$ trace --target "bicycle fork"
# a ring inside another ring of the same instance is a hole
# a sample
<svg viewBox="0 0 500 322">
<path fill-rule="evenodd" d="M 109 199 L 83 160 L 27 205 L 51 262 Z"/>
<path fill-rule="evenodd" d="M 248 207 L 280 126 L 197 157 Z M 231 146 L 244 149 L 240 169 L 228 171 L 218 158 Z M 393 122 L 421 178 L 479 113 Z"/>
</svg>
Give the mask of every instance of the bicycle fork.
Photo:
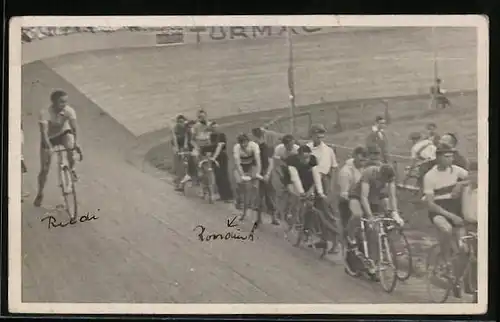
<svg viewBox="0 0 500 322">
<path fill-rule="evenodd" d="M 363 256 L 362 260 L 365 267 L 368 271 L 371 274 L 375 273 L 374 264 L 373 260 L 371 259 L 369 255 L 368 242 L 366 234 L 366 224 L 364 220 L 361 220 L 361 232 L 363 243 Z"/>
</svg>

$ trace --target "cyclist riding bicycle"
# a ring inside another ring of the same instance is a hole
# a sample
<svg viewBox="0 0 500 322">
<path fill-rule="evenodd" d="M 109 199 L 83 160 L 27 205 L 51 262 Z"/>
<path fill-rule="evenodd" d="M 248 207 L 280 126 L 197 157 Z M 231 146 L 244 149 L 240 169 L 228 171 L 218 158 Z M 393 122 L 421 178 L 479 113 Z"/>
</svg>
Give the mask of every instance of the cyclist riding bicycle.
<svg viewBox="0 0 500 322">
<path fill-rule="evenodd" d="M 348 159 L 340 170 L 338 176 L 340 195 L 338 206 L 344 228 L 348 232 L 345 234 L 354 240 L 354 237 L 356 226 L 355 220 L 351 220 L 349 194 L 352 189 L 354 189 L 361 179 L 365 165 L 366 167 L 368 153 L 367 149 L 363 147 L 356 147 L 353 151 L 352 158 Z"/>
<path fill-rule="evenodd" d="M 206 153 L 211 151 L 211 134 L 210 123 L 207 118 L 207 113 L 202 109 L 200 109 L 197 114 L 198 118 L 197 122 L 193 125 L 192 130 L 192 136 L 193 154 L 196 164 L 199 164 L 202 159 L 206 157 Z"/>
<path fill-rule="evenodd" d="M 50 168 L 52 157 L 52 152 L 55 146 L 62 145 L 67 151 L 67 156 L 68 164 L 74 180 L 78 179 L 74 169 L 75 162 L 73 149 L 78 149 L 81 154 L 81 151 L 77 143 L 77 130 L 76 113 L 74 109 L 68 105 L 68 97 L 67 93 L 61 90 L 56 90 L 50 94 L 51 105 L 42 109 L 39 115 L 39 121 L 41 138 L 40 145 L 40 153 L 41 169 L 38 178 L 38 189 L 34 204 L 37 207 L 41 206 L 43 199 L 43 192 Z"/>
<path fill-rule="evenodd" d="M 398 205 L 396 193 L 395 172 L 391 166 L 386 164 L 380 165 L 371 165 L 366 167 L 362 172 L 360 180 L 354 185 L 349 194 L 349 207 L 351 214 L 351 220 L 355 220 L 355 225 L 358 225 L 362 216 L 365 216 L 370 219 L 375 213 L 384 214 L 390 212 L 392 218 L 396 221 L 398 225 L 402 226 L 404 222 L 400 216 L 398 210 Z M 347 236 L 351 249 L 357 249 L 357 245 L 356 236 Z"/>
<path fill-rule="evenodd" d="M 260 175 L 262 166 L 261 167 L 260 149 L 258 144 L 250 140 L 246 134 L 240 134 L 237 138 L 237 142 L 233 148 L 233 154 L 235 166 L 234 175 L 236 185 L 237 183 L 236 196 L 236 208 L 241 209 L 243 204 L 244 182 L 252 179 L 252 188 L 256 191 L 258 187 L 259 183 L 256 179 L 262 179 L 262 176 Z"/>
<path fill-rule="evenodd" d="M 464 246 L 458 244 L 459 238 L 465 235 L 463 205 L 464 196 L 470 193 L 470 189 L 468 177 L 468 171 L 453 164 L 453 159 L 456 149 L 440 143 L 437 150 L 437 164 L 425 174 L 423 182 L 423 189 L 429 212 L 429 218 L 433 225 L 437 226 L 440 243 L 445 257 L 448 259 L 452 251 L 458 251 L 460 246 Z"/>
<path fill-rule="evenodd" d="M 315 207 L 318 209 L 324 209 L 323 204 L 327 196 L 325 195 L 318 164 L 317 158 L 313 155 L 310 147 L 306 145 L 303 145 L 299 147 L 297 155 L 293 155 L 286 159 L 286 163 L 283 170 L 285 183 L 290 184 L 291 194 L 298 198 L 310 197 L 314 197 L 315 201 Z M 329 236 L 325 235 L 320 243 L 325 246 L 328 253 L 334 248 L 334 244 L 332 240 L 327 240 Z M 311 214 L 306 213 L 304 219 L 304 228 L 307 229 L 311 226 L 312 222 Z"/>
</svg>

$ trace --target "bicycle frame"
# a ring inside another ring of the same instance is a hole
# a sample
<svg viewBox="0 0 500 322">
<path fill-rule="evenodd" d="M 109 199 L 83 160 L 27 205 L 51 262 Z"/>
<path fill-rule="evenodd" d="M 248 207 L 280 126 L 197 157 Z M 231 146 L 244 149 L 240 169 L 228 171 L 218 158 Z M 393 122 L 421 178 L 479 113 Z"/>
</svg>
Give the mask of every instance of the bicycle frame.
<svg viewBox="0 0 500 322">
<path fill-rule="evenodd" d="M 363 243 L 363 256 L 365 257 L 363 262 L 372 266 L 373 268 L 375 261 L 369 256 L 368 241 L 366 235 L 366 224 L 371 225 L 372 230 L 377 227 L 377 242 L 380 242 L 381 238 L 387 237 L 387 231 L 386 233 L 385 223 L 390 223 L 394 224 L 395 220 L 392 218 L 386 217 L 386 214 L 374 214 L 372 219 L 361 218 L 361 236 Z"/>
<path fill-rule="evenodd" d="M 213 203 L 214 190 L 215 184 L 214 170 L 214 166 L 219 167 L 219 163 L 215 160 L 210 159 L 211 154 L 207 154 L 204 159 L 199 162 L 198 167 L 202 172 L 201 181 L 203 193 L 204 198 L 208 194 L 210 204 Z"/>
</svg>

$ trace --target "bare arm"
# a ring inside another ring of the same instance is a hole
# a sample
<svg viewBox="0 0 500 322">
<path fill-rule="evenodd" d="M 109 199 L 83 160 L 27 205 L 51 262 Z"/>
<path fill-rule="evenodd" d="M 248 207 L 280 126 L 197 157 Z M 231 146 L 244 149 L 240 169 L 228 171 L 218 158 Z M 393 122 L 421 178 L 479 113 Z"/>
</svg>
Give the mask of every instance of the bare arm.
<svg viewBox="0 0 500 322">
<path fill-rule="evenodd" d="M 340 194 L 342 198 L 347 200 L 348 198 L 349 191 L 350 187 L 350 173 L 344 168 L 343 168 L 339 171 L 338 178 Z"/>
<path fill-rule="evenodd" d="M 292 183 L 296 190 L 299 194 L 304 194 L 304 189 L 296 168 L 291 166 L 288 166 L 288 169 L 290 173 L 290 178 Z"/>
<path fill-rule="evenodd" d="M 262 169 L 262 165 L 260 155 L 260 149 L 258 145 L 254 145 L 254 150 L 255 155 L 254 155 L 256 162 L 256 173 L 259 174 L 261 173 Z"/>
<path fill-rule="evenodd" d="M 44 143 L 48 149 L 52 149 L 52 145 L 51 145 L 48 134 L 48 126 L 47 122 L 41 122 L 39 123 L 40 129 L 41 137 Z"/>
<path fill-rule="evenodd" d="M 361 192 L 360 201 L 363 208 L 367 217 L 373 217 L 373 215 L 368 198 L 370 190 L 370 188 L 369 183 L 365 182 L 361 182 Z"/>
<path fill-rule="evenodd" d="M 241 164 L 240 153 L 240 146 L 241 145 L 237 144 L 233 147 L 233 156 L 236 168 L 240 175 L 243 176 L 244 174 Z"/>
<path fill-rule="evenodd" d="M 397 191 L 395 181 L 393 181 L 389 183 L 389 198 L 391 209 L 392 210 L 397 212 L 398 210 L 397 194 L 396 196 Z"/>
<path fill-rule="evenodd" d="M 323 195 L 324 195 L 324 192 L 322 184 L 321 175 L 317 167 L 318 166 L 316 166 L 312 168 L 312 173 L 315 186 L 318 193 L 318 194 Z"/>
<path fill-rule="evenodd" d="M 78 128 L 76 118 L 73 118 L 69 120 L 69 124 L 73 132 L 74 138 L 75 146 L 78 146 L 77 141 L 78 143 L 77 138 Z"/>
<path fill-rule="evenodd" d="M 214 153 L 213 158 L 216 159 L 220 154 L 222 149 L 225 145 L 225 143 L 223 142 L 219 142 L 217 145 L 216 149 Z"/>
</svg>

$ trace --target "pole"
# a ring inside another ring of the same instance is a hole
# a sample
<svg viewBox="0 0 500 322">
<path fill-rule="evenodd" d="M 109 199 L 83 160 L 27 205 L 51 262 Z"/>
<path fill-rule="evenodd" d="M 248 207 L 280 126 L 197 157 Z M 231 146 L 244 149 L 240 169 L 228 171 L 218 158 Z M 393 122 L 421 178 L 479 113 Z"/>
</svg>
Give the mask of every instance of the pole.
<svg viewBox="0 0 500 322">
<path fill-rule="evenodd" d="M 437 63 L 438 57 L 438 46 L 436 37 L 435 32 L 435 27 L 432 27 L 432 33 L 433 53 L 433 65 L 434 63 L 433 70 L 434 81 L 435 83 L 439 75 L 438 72 L 438 61 Z"/>
<path fill-rule="evenodd" d="M 295 96 L 294 79 L 293 56 L 293 46 L 291 37 L 292 35 L 291 29 L 289 26 L 287 29 L 287 39 L 289 52 L 288 59 L 289 60 L 288 65 L 288 80 L 289 92 L 290 106 L 291 128 L 291 135 L 295 134 Z"/>
</svg>

